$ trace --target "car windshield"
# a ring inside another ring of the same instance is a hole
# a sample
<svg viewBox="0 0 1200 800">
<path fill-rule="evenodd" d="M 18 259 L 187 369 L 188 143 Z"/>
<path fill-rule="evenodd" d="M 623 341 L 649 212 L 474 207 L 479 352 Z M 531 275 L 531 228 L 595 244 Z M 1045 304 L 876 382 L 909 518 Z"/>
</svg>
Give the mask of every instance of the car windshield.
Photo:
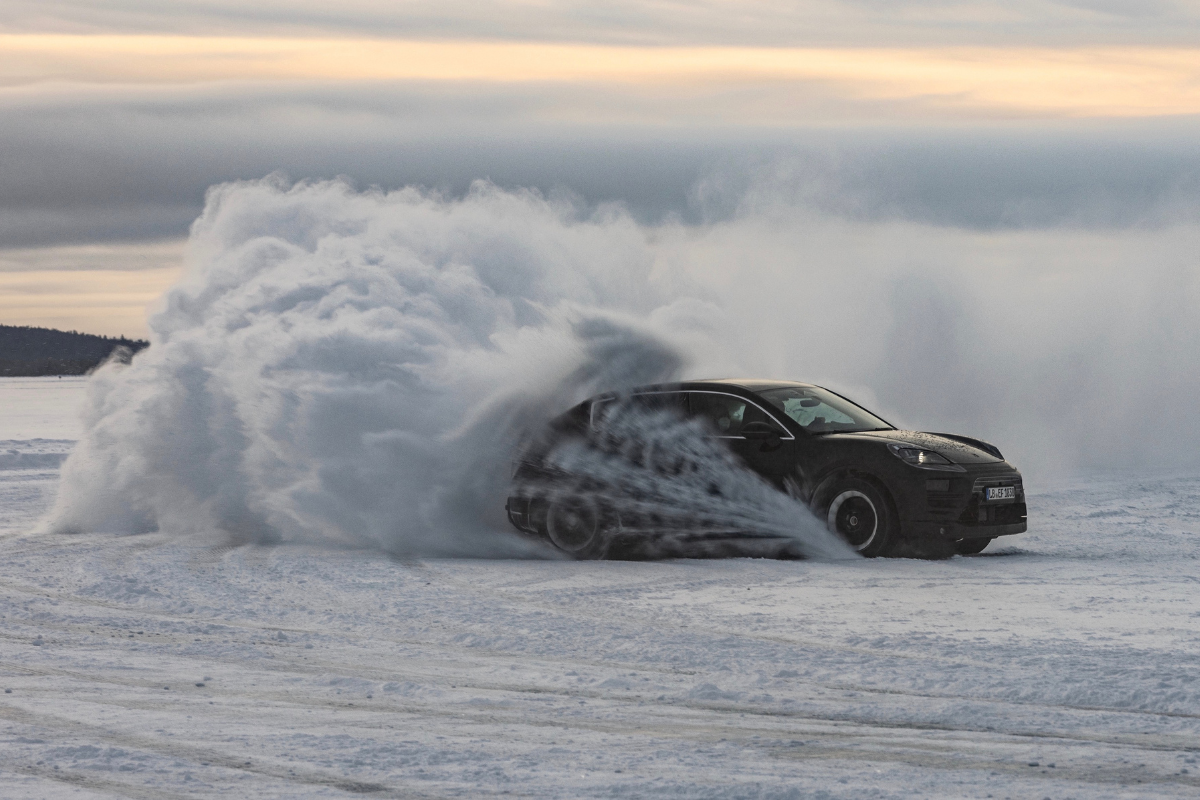
<svg viewBox="0 0 1200 800">
<path fill-rule="evenodd" d="M 893 426 L 844 398 L 819 387 L 788 387 L 761 391 L 758 394 L 801 426 L 807 433 L 816 434 L 838 432 L 858 432 L 876 430 L 892 430 Z"/>
</svg>

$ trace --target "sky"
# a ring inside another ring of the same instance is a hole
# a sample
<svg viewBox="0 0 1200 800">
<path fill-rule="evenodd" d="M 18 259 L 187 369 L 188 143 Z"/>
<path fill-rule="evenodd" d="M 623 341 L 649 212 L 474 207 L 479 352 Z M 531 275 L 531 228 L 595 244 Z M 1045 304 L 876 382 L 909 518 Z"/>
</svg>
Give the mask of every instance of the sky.
<svg viewBox="0 0 1200 800">
<path fill-rule="evenodd" d="M 179 276 L 188 232 L 211 185 L 280 172 L 298 180 L 345 176 L 359 187 L 421 185 L 455 196 L 478 178 L 568 198 L 585 211 L 616 202 L 651 232 L 665 223 L 703 228 L 784 208 L 838 224 L 907 225 L 954 236 L 1045 236 L 1105 251 L 1104 236 L 1137 242 L 1146 230 L 1176 231 L 1195 219 L 1200 191 L 1200 8 L 1195 3 L 1142 0 L 880 2 L 876 0 L 652 2 L 374 2 L 60 2 L 8 0 L 0 29 L 0 322 L 144 336 L 147 305 Z"/>
</svg>

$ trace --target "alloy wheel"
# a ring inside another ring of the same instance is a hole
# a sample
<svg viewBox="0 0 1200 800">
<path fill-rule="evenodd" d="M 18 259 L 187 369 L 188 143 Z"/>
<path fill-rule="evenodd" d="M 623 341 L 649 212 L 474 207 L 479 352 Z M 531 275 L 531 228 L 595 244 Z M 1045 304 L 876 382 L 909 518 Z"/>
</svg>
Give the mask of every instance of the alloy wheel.
<svg viewBox="0 0 1200 800">
<path fill-rule="evenodd" d="M 830 530 L 839 536 L 858 552 L 868 548 L 877 535 L 879 526 L 879 516 L 871 499 L 861 492 L 854 490 L 845 490 L 837 495 L 830 505 L 827 517 L 827 524 Z"/>
<path fill-rule="evenodd" d="M 572 499 L 551 504 L 546 519 L 546 529 L 551 542 L 557 547 L 565 552 L 575 554 L 583 552 L 593 544 L 599 532 L 599 515 L 594 504 L 578 499 Z"/>
</svg>

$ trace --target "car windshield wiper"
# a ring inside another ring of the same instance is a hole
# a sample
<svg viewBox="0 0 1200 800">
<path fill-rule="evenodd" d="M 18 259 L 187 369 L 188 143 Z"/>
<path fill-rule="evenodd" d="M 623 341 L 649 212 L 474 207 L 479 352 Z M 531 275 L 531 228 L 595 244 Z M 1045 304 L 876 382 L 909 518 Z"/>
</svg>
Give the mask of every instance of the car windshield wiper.
<svg viewBox="0 0 1200 800">
<path fill-rule="evenodd" d="M 899 430 L 893 427 L 878 427 L 880 428 L 860 429 L 833 429 L 814 432 L 810 435 L 825 435 L 835 433 L 858 433 L 865 432 L 888 431 Z"/>
</svg>

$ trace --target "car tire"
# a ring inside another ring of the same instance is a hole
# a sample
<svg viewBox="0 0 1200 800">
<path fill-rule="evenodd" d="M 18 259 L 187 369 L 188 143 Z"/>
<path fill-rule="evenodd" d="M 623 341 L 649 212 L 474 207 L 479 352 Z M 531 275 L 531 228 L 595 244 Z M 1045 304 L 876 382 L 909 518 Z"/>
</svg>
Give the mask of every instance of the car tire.
<svg viewBox="0 0 1200 800">
<path fill-rule="evenodd" d="M 861 478 L 848 478 L 838 482 L 828 493 L 823 515 L 828 528 L 863 557 L 876 557 L 884 554 L 894 538 L 898 523 L 891 503 L 883 491 L 873 483 Z"/>
<path fill-rule="evenodd" d="M 556 548 L 565 554 L 577 559 L 592 559 L 602 557 L 605 549 L 605 516 L 599 505 L 589 498 L 567 497 L 552 501 L 548 504 L 545 517 L 545 535 Z"/>
<path fill-rule="evenodd" d="M 993 539 L 991 538 L 971 538 L 969 539 L 961 539 L 954 542 L 954 547 L 956 552 L 961 555 L 972 555 L 977 554 L 983 551 Z"/>
</svg>

